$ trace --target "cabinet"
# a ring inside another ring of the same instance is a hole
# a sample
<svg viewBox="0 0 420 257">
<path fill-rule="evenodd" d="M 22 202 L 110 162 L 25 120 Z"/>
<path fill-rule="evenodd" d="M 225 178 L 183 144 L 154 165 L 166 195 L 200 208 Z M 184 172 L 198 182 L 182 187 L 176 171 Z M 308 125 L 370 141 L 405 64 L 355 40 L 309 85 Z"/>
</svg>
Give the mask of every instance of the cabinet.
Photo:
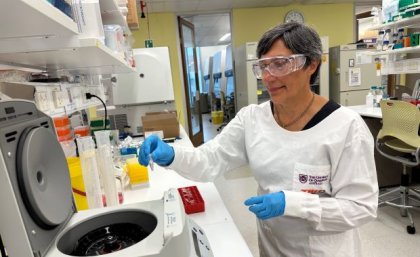
<svg viewBox="0 0 420 257">
<path fill-rule="evenodd" d="M 0 5 L 0 27 L 0 64 L 18 67 L 24 67 L 51 72 L 67 71 L 74 74 L 106 74 L 135 72 L 122 57 L 112 52 L 100 41 L 92 38 L 84 39 L 78 39 L 78 28 L 75 22 L 45 0 L 1 0 Z M 128 28 L 122 14 L 118 14 L 118 8 L 113 0 L 101 0 L 100 5 L 105 7 L 102 13 L 104 24 L 109 24 L 116 21 L 125 28 Z M 21 17 L 24 21 L 16 17 Z"/>
<path fill-rule="evenodd" d="M 366 51 L 357 49 L 356 45 L 338 45 L 340 46 L 331 47 L 329 55 L 330 61 L 330 78 L 329 82 L 330 88 L 330 99 L 331 99 L 340 104 L 345 106 L 360 105 L 365 103 L 365 98 L 371 86 L 377 86 L 381 85 L 381 77 L 376 75 L 374 63 L 371 56 L 365 57 Z"/>
<path fill-rule="evenodd" d="M 67 93 L 70 101 L 76 95 L 83 96 L 84 92 L 89 92 L 104 96 L 103 89 L 99 75 L 108 74 L 131 73 L 135 71 L 126 61 L 123 54 L 117 54 L 104 45 L 101 40 L 94 38 L 79 38 L 79 31 L 77 23 L 53 6 L 46 0 L 0 0 L 0 7 L 0 55 L 0 68 L 13 68 L 47 72 L 56 76 L 67 75 L 78 75 L 97 76 L 98 83 L 93 86 L 88 83 L 82 85 L 78 84 L 28 84 L 37 89 L 40 99 L 47 99 L 53 97 L 58 97 L 59 106 L 42 104 L 50 115 L 55 115 L 68 111 L 72 111 L 98 104 L 98 101 L 84 101 L 82 96 L 82 102 L 75 104 L 70 103 L 64 108 L 64 104 L 60 99 Z M 102 24 L 117 24 L 122 26 L 125 34 L 130 34 L 126 20 L 119 10 L 118 6 L 114 0 L 100 0 Z M 43 88 L 52 86 L 47 90 Z"/>
</svg>

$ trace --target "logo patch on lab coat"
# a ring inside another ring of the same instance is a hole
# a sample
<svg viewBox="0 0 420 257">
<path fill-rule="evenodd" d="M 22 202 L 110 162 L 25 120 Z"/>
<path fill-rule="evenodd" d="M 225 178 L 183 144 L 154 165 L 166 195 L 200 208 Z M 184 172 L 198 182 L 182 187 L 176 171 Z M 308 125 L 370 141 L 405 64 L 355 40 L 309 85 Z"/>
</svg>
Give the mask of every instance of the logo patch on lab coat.
<svg viewBox="0 0 420 257">
<path fill-rule="evenodd" d="M 331 193 L 330 178 L 330 165 L 314 165 L 299 163 L 295 163 L 294 171 L 293 188 L 294 191 L 298 191 L 310 193 L 315 194 L 325 194 L 323 193 L 329 194 Z"/>
<path fill-rule="evenodd" d="M 308 181 L 308 176 L 304 174 L 299 174 L 299 181 L 304 184 L 305 183 Z"/>
</svg>

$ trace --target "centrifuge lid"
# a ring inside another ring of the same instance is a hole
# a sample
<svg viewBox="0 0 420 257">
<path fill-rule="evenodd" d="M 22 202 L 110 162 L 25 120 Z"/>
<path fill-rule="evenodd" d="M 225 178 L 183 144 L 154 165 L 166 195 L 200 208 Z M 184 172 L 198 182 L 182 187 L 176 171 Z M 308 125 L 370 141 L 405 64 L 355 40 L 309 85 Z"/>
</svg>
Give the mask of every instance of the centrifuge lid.
<svg viewBox="0 0 420 257">
<path fill-rule="evenodd" d="M 19 140 L 17 152 L 17 175 L 22 198 L 29 213 L 35 222 L 40 226 L 44 228 L 52 228 L 66 221 L 73 209 L 73 205 L 71 185 L 67 163 L 62 149 L 53 131 L 44 127 L 29 127 L 24 130 Z"/>
</svg>

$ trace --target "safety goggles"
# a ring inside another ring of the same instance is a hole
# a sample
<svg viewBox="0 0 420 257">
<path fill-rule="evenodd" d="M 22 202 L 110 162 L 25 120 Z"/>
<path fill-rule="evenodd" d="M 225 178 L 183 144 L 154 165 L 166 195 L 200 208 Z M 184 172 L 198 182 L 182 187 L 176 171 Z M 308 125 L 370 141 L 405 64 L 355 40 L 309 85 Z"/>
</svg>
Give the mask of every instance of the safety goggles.
<svg viewBox="0 0 420 257">
<path fill-rule="evenodd" d="M 259 59 L 253 62 L 252 67 L 254 74 L 257 79 L 262 79 L 265 72 L 269 72 L 269 74 L 273 76 L 280 77 L 284 76 L 298 70 L 302 69 L 306 61 L 306 56 L 299 54 L 295 54 L 287 57 L 283 56 L 279 56 Z"/>
</svg>

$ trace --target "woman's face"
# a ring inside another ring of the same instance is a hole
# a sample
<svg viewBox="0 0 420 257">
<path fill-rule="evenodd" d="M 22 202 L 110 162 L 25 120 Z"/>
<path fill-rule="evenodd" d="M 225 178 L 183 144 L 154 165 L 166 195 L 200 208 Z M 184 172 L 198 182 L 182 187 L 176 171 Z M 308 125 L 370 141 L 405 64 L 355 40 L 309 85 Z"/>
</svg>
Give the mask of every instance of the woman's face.
<svg viewBox="0 0 420 257">
<path fill-rule="evenodd" d="M 279 104 L 287 102 L 292 102 L 299 101 L 301 96 L 305 96 L 310 88 L 309 83 L 311 75 L 315 72 L 317 65 L 311 64 L 310 66 L 290 73 L 286 75 L 280 77 L 271 75 L 269 72 L 264 72 L 262 76 L 262 80 L 268 91 L 270 95 L 272 101 Z M 271 57 L 282 56 L 286 57 L 295 54 L 283 44 L 283 40 L 277 40 L 272 46 L 270 50 L 260 58 L 267 58 Z"/>
</svg>

